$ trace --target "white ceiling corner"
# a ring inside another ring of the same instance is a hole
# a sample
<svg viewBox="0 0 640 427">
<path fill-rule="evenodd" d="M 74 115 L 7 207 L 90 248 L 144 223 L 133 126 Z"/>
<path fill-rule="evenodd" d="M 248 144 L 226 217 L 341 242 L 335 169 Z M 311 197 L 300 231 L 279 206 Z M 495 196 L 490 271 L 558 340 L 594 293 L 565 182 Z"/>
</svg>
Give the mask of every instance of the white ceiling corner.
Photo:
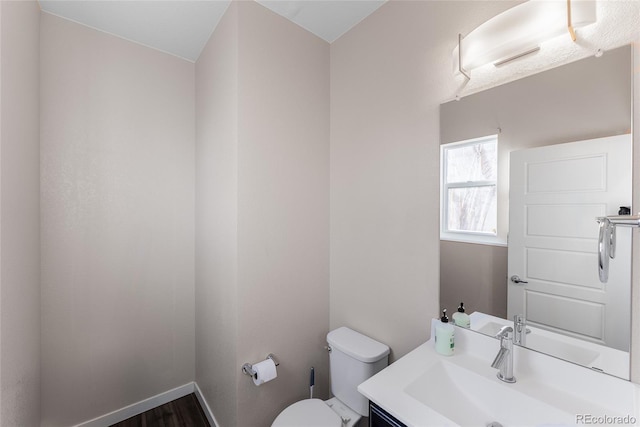
<svg viewBox="0 0 640 427">
<path fill-rule="evenodd" d="M 195 62 L 228 7 L 231 0 L 39 0 L 42 10 L 49 13 L 146 46 Z M 256 0 L 260 4 L 281 15 L 328 42 L 333 42 L 385 3 L 386 0 Z"/>
<path fill-rule="evenodd" d="M 229 5 L 230 0 L 213 0 L 201 1 L 183 0 L 161 1 L 120 0 L 108 1 L 84 0 L 39 0 L 42 10 L 73 21 L 180 57 L 192 61 L 196 61 L 209 38 Z"/>
<path fill-rule="evenodd" d="M 387 0 L 255 0 L 260 4 L 268 8 L 328 42 L 332 43 L 384 4 Z"/>
</svg>

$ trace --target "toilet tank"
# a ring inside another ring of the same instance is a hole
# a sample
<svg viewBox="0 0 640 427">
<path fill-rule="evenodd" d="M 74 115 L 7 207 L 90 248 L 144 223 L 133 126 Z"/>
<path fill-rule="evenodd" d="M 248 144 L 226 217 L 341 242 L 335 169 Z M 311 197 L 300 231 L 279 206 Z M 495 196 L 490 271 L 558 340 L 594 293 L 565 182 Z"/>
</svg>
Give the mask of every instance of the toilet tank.
<svg viewBox="0 0 640 427">
<path fill-rule="evenodd" d="M 361 415 L 368 416 L 368 399 L 357 391 L 358 385 L 385 368 L 388 364 L 389 347 L 364 335 L 345 327 L 341 327 L 328 333 L 327 341 L 331 349 L 330 358 L 331 391 L 335 397 Z"/>
</svg>

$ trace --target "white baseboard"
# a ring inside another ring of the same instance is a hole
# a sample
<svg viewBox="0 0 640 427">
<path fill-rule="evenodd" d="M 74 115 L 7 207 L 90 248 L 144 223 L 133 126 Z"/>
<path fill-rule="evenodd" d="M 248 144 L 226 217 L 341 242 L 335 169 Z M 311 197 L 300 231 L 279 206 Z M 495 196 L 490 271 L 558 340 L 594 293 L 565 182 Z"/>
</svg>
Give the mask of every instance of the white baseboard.
<svg viewBox="0 0 640 427">
<path fill-rule="evenodd" d="M 195 390 L 194 392 L 208 420 L 211 427 L 218 427 L 220 426 L 212 412 L 198 385 L 194 381 Z"/>
<path fill-rule="evenodd" d="M 74 426 L 75 427 L 107 427 L 164 404 L 193 393 L 198 388 L 194 382 L 191 382 L 125 407 Z M 209 419 L 214 419 L 210 412 L 209 408 L 205 409 L 203 404 L 203 408 Z M 202 403 L 201 397 L 197 397 Z"/>
</svg>

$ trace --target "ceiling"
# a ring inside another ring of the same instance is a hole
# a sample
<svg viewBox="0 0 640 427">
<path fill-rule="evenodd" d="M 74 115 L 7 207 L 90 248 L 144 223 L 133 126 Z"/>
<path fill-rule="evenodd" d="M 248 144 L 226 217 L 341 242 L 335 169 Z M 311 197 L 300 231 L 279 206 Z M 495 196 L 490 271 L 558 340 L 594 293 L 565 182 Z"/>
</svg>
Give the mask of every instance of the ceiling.
<svg viewBox="0 0 640 427">
<path fill-rule="evenodd" d="M 191 61 L 196 61 L 205 45 L 230 3 L 230 0 L 176 0 L 170 1 L 124 0 L 105 1 L 89 0 L 39 0 L 41 10 L 114 35 L 172 54 Z M 387 0 L 255 0 L 259 3 L 330 43 L 334 41 L 382 5 Z"/>
</svg>

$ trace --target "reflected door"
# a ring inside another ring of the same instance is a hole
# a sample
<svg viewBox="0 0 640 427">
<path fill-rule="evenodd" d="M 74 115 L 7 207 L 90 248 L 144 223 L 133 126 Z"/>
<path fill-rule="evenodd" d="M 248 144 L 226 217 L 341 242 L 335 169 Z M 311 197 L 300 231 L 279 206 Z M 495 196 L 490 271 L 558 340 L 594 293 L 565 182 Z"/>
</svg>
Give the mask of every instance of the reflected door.
<svg viewBox="0 0 640 427">
<path fill-rule="evenodd" d="M 632 144 L 630 134 L 556 145 L 512 152 L 510 156 L 510 170 L 508 264 L 508 315 L 511 320 L 515 314 L 524 314 L 530 324 L 629 352 L 630 320 L 631 244 L 631 229 L 617 227 L 616 257 L 611 260 L 609 281 L 605 284 L 599 282 L 597 258 L 598 228 L 596 217 L 617 214 L 620 206 L 630 206 L 632 197 Z M 520 284 L 509 279 L 514 276 L 520 277 Z"/>
</svg>

